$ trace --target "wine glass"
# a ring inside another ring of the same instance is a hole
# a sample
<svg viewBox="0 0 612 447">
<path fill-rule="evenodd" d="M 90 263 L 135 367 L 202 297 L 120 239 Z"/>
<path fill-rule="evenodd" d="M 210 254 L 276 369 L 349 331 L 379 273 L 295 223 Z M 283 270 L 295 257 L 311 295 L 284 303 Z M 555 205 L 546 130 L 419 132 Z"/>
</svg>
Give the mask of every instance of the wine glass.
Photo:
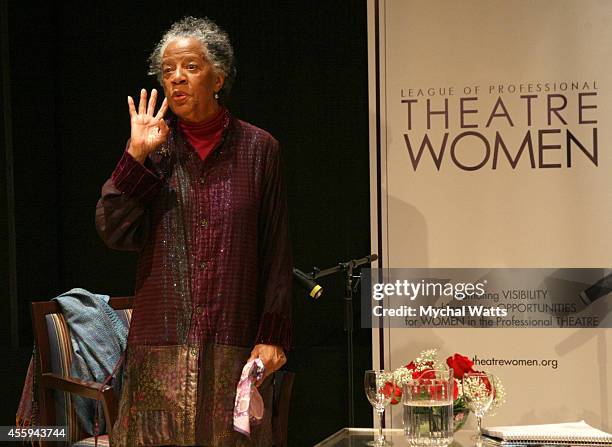
<svg viewBox="0 0 612 447">
<path fill-rule="evenodd" d="M 478 433 L 477 438 L 481 440 L 482 434 L 482 418 L 491 406 L 495 395 L 494 382 L 494 375 L 484 372 L 466 372 L 462 380 L 463 390 L 463 395 L 466 401 L 468 408 L 473 411 L 477 419 Z"/>
<path fill-rule="evenodd" d="M 391 444 L 385 438 L 382 431 L 382 420 L 385 409 L 391 402 L 395 394 L 395 384 L 393 378 L 393 372 L 384 370 L 370 370 L 365 371 L 364 384 L 365 391 L 367 398 L 378 414 L 379 418 L 379 427 L 377 439 L 366 444 L 371 446 L 380 447 Z"/>
</svg>

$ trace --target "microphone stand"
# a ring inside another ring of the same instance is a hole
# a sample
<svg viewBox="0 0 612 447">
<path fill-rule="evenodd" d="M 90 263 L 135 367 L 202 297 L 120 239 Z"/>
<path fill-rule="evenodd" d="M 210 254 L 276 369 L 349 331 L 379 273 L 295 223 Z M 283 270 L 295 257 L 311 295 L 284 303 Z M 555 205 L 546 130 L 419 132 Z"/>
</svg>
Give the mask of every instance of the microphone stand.
<svg viewBox="0 0 612 447">
<path fill-rule="evenodd" d="M 376 254 L 372 254 L 363 258 L 344 262 L 340 262 L 337 266 L 322 270 L 315 267 L 309 275 L 313 280 L 341 272 L 344 277 L 344 329 L 346 333 L 347 347 L 348 389 L 349 400 L 348 407 L 348 419 L 349 427 L 354 427 L 354 357 L 353 328 L 354 324 L 353 311 L 353 293 L 354 289 L 359 283 L 362 274 L 354 275 L 353 273 L 355 269 L 363 265 L 369 264 L 379 258 Z"/>
</svg>

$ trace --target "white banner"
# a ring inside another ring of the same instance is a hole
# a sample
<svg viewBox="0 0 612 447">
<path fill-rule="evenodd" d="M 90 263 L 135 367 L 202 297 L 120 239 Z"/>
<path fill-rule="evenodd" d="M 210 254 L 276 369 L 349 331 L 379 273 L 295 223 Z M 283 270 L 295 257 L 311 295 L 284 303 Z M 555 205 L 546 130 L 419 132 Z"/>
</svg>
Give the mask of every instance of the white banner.
<svg viewBox="0 0 612 447">
<path fill-rule="evenodd" d="M 532 268 L 610 268 L 612 264 L 612 138 L 612 3 L 595 0 L 476 0 L 459 2 L 438 0 L 369 0 L 372 222 L 372 247 L 382 255 L 381 267 L 400 268 Z M 501 377 L 507 388 L 507 404 L 494 416 L 485 418 L 485 424 L 503 425 L 584 420 L 602 429 L 612 430 L 611 329 L 404 329 L 373 330 L 374 366 L 382 354 L 386 369 L 408 364 L 422 349 L 437 348 L 444 359 L 456 352 L 480 359 L 475 368 L 491 371 Z M 400 411 L 394 411 L 392 426 L 401 426 Z M 380 349 L 379 334 L 383 334 L 383 353 Z"/>
</svg>

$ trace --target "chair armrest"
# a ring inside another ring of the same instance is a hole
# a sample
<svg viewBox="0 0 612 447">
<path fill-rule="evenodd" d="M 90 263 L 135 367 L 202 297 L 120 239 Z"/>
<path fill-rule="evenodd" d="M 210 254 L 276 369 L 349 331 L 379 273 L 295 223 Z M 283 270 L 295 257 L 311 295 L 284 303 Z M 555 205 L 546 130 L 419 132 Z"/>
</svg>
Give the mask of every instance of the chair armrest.
<svg viewBox="0 0 612 447">
<path fill-rule="evenodd" d="M 95 382 L 81 380 L 77 378 L 60 376 L 52 373 L 43 373 L 41 380 L 42 384 L 47 387 L 75 394 L 92 399 L 98 399 L 100 390 L 103 393 L 112 387 Z"/>
<path fill-rule="evenodd" d="M 41 386 L 62 391 L 97 400 L 101 394 L 105 417 L 107 424 L 107 431 L 110 436 L 115 421 L 117 417 L 118 403 L 113 390 L 111 386 L 95 382 L 81 380 L 77 378 L 60 376 L 52 373 L 45 373 L 41 375 Z"/>
</svg>

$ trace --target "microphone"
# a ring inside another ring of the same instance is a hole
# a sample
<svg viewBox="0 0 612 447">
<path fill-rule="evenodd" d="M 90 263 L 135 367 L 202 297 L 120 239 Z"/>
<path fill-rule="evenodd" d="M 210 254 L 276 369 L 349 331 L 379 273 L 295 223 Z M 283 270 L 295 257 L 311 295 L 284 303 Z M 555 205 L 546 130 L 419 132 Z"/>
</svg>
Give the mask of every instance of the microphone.
<svg viewBox="0 0 612 447">
<path fill-rule="evenodd" d="M 580 297 L 584 303 L 584 304 L 588 306 L 600 298 L 612 292 L 612 274 L 607 275 L 580 293 Z"/>
<path fill-rule="evenodd" d="M 296 268 L 293 268 L 293 275 L 302 288 L 306 289 L 311 297 L 315 299 L 319 298 L 323 292 L 323 288 L 315 282 L 311 276 L 307 274 Z"/>
</svg>

